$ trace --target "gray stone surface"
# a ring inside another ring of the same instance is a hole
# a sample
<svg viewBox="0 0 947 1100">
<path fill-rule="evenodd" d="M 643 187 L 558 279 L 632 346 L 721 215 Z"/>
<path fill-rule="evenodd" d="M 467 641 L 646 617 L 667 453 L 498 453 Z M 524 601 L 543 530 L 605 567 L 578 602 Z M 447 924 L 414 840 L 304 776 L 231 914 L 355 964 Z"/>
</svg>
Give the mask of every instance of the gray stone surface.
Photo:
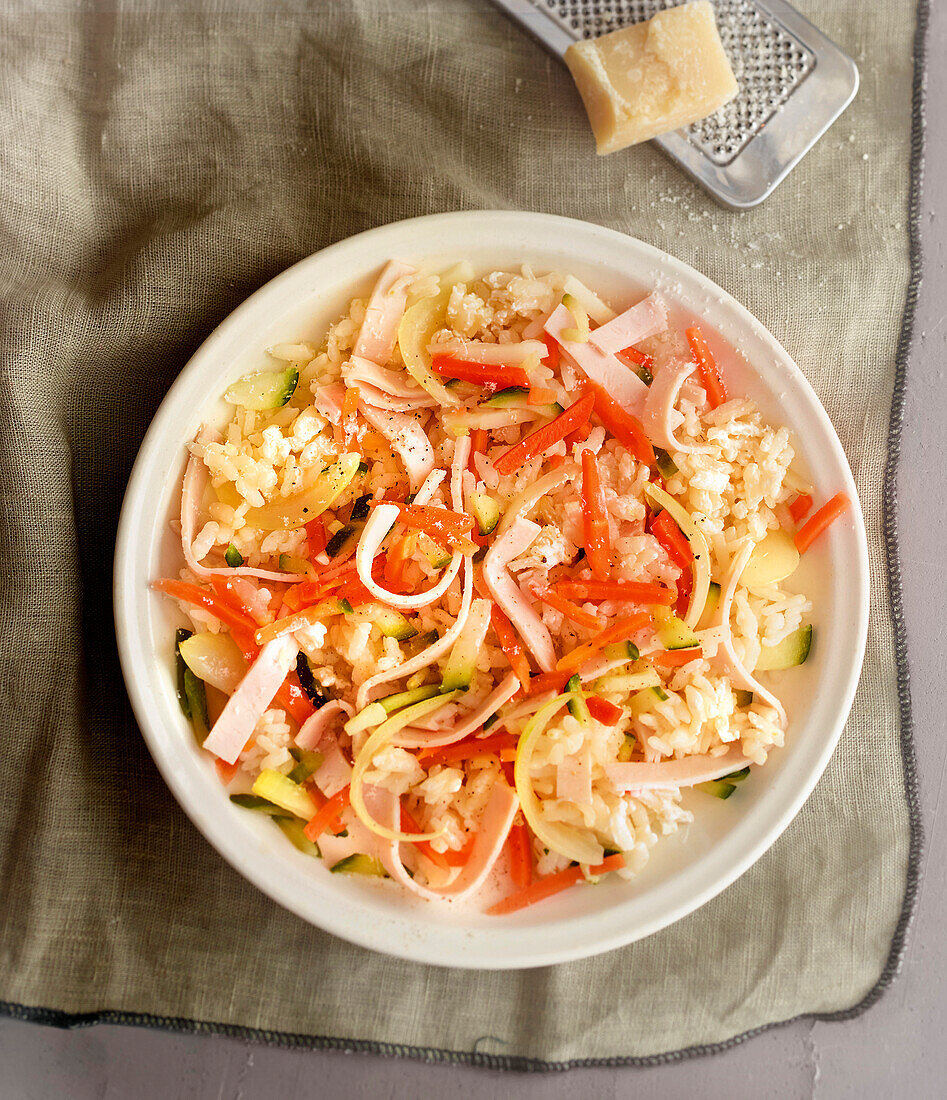
<svg viewBox="0 0 947 1100">
<path fill-rule="evenodd" d="M 947 474 L 943 465 L 947 392 L 947 70 L 938 60 L 947 55 L 947 5 L 934 4 L 929 46 L 927 161 L 922 210 L 924 278 L 910 369 L 900 489 L 901 543 L 926 844 L 918 909 L 899 978 L 878 1004 L 859 1018 L 843 1023 L 797 1022 L 763 1034 L 725 1053 L 651 1069 L 601 1068 L 546 1075 L 515 1075 L 358 1055 L 277 1050 L 233 1040 L 106 1026 L 69 1032 L 0 1019 L 0 1098 L 117 1098 L 131 1100 L 171 1097 L 225 1100 L 287 1100 L 324 1095 L 353 1100 L 448 1095 L 489 1100 L 510 1095 L 526 1098 L 634 1097 L 638 1100 L 699 1096 L 704 1100 L 778 1097 L 867 1098 L 932 1098 L 947 1095 L 947 948 L 942 915 L 947 904 L 947 815 L 941 808 L 947 761 L 944 721 L 947 699 L 941 643 L 947 588 L 943 570 L 947 532 Z"/>
</svg>

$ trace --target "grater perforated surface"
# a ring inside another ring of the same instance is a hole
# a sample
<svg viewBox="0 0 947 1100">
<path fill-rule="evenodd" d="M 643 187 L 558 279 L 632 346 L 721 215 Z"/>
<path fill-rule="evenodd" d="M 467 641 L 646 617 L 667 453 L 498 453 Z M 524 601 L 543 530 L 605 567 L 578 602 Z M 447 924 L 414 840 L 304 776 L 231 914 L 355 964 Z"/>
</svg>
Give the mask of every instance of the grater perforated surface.
<svg viewBox="0 0 947 1100">
<path fill-rule="evenodd" d="M 685 132 L 689 141 L 717 166 L 727 166 L 763 127 L 815 67 L 816 59 L 812 51 L 771 16 L 750 0 L 713 0 L 722 43 L 733 68 L 740 89 L 735 99 L 712 115 L 688 127 Z M 576 39 L 596 37 L 649 18 L 662 9 L 676 5 L 681 0 L 543 0 L 551 18 Z"/>
</svg>

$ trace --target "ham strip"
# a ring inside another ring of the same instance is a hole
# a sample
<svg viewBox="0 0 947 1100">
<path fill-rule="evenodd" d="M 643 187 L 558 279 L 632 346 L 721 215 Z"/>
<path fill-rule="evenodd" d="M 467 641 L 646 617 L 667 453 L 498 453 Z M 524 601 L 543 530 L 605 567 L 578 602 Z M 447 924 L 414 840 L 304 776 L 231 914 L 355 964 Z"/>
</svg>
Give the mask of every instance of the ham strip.
<svg viewBox="0 0 947 1100">
<path fill-rule="evenodd" d="M 519 681 L 515 674 L 509 673 L 486 699 L 474 710 L 465 715 L 459 723 L 449 729 L 438 732 L 422 730 L 416 727 L 408 727 L 395 737 L 394 744 L 408 748 L 429 748 L 442 747 L 456 743 L 481 728 L 485 721 L 516 694 L 520 687 Z"/>
<path fill-rule="evenodd" d="M 258 721 L 270 703 L 296 661 L 299 646 L 290 638 L 283 636 L 271 641 L 264 646 L 224 708 L 204 742 L 203 747 L 227 763 L 234 764 L 252 734 Z"/>
<path fill-rule="evenodd" d="M 359 408 L 366 420 L 389 441 L 402 460 L 410 480 L 412 491 L 416 491 L 425 478 L 435 466 L 435 456 L 430 442 L 419 422 L 413 417 L 399 412 L 377 409 L 360 399 Z"/>
<path fill-rule="evenodd" d="M 206 579 L 214 575 L 241 577 L 252 577 L 263 580 L 293 583 L 308 579 L 305 574 L 294 574 L 241 566 L 236 568 L 226 567 L 205 567 L 194 557 L 192 546 L 196 533 L 197 522 L 208 480 L 208 472 L 203 460 L 193 454 L 189 455 L 182 486 L 181 509 L 180 515 L 182 550 L 187 566 L 196 577 Z M 201 445 L 221 440 L 218 433 L 212 429 L 202 426 L 194 441 Z"/>
<path fill-rule="evenodd" d="M 673 433 L 683 420 L 683 415 L 674 409 L 682 384 L 696 368 L 694 361 L 683 359 L 666 366 L 657 372 L 647 394 L 641 418 L 642 427 L 652 444 L 669 452 L 702 453 L 710 448 L 681 443 Z"/>
<path fill-rule="evenodd" d="M 343 367 L 343 375 L 347 385 L 358 385 L 361 397 L 370 404 L 377 404 L 369 395 L 378 395 L 388 400 L 401 403 L 394 405 L 381 405 L 377 407 L 411 409 L 436 405 L 436 400 L 404 374 L 379 366 L 370 360 L 352 356 L 348 364 Z"/>
<path fill-rule="evenodd" d="M 738 581 L 754 548 L 754 542 L 747 540 L 732 560 L 726 580 L 722 586 L 720 597 L 709 627 L 721 627 L 722 633 L 714 661 L 729 677 L 734 687 L 753 692 L 754 700 L 761 699 L 776 711 L 782 725 L 786 726 L 787 718 L 786 712 L 779 699 L 759 683 L 746 668 L 734 650 L 730 619 L 733 600 Z"/>
<path fill-rule="evenodd" d="M 357 357 L 370 360 L 382 367 L 389 362 L 397 339 L 398 327 L 405 311 L 407 300 L 407 276 L 416 273 L 416 268 L 397 260 L 391 260 L 382 271 L 376 283 L 369 301 L 353 353 Z"/>
<path fill-rule="evenodd" d="M 606 354 L 613 354 L 657 334 L 667 330 L 667 309 L 663 301 L 654 293 L 647 297 L 621 314 L 591 332 L 589 340 L 598 350 Z"/>
<path fill-rule="evenodd" d="M 507 569 L 507 563 L 526 551 L 541 531 L 541 526 L 518 516 L 508 530 L 492 543 L 483 561 L 482 577 L 491 595 L 517 631 L 543 671 L 552 671 L 556 662 L 555 650 L 548 630 Z"/>
<path fill-rule="evenodd" d="M 389 875 L 407 890 L 427 900 L 444 899 L 458 901 L 476 892 L 487 878 L 502 850 L 519 806 L 517 795 L 503 779 L 498 779 L 494 784 L 479 823 L 470 856 L 454 877 L 444 886 L 435 887 L 419 885 L 407 872 L 402 861 L 400 843 L 379 839 L 379 856 Z M 391 830 L 400 828 L 400 801 L 392 791 L 375 786 L 365 786 L 365 800 L 373 819 Z"/>
<path fill-rule="evenodd" d="M 345 394 L 345 386 L 341 383 L 333 383 L 320 387 L 314 396 L 313 405 L 324 418 L 331 423 L 340 423 L 342 412 L 342 405 Z"/>
<path fill-rule="evenodd" d="M 295 739 L 296 745 L 300 748 L 308 750 L 315 750 L 333 725 L 341 720 L 339 716 L 343 714 L 347 717 L 351 717 L 353 712 L 351 705 L 341 700 L 331 700 L 318 709 L 314 714 L 309 717 L 299 731 Z"/>
<path fill-rule="evenodd" d="M 604 353 L 590 342 L 580 342 L 562 339 L 563 330 L 574 327 L 575 322 L 570 310 L 561 305 L 550 315 L 544 330 L 558 342 L 568 362 L 578 367 L 593 381 L 600 385 L 628 412 L 639 418 L 648 393 L 648 388 L 635 373 L 612 355 Z"/>
<path fill-rule="evenodd" d="M 658 788 L 686 787 L 719 778 L 745 767 L 748 763 L 741 746 L 735 745 L 722 755 L 712 756 L 708 754 L 685 757 L 681 759 L 655 763 L 617 763 L 605 765 L 606 776 L 617 791 L 634 791 Z"/>
</svg>

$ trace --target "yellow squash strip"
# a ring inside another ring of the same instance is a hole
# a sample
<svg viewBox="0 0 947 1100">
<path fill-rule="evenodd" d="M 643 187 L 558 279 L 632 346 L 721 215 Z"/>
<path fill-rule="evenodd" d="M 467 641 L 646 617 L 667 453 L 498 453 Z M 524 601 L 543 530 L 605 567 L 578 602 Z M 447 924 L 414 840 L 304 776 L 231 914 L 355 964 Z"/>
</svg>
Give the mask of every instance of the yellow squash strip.
<svg viewBox="0 0 947 1100">
<path fill-rule="evenodd" d="M 350 789 L 350 804 L 362 823 L 373 833 L 394 842 L 416 842 L 434 839 L 442 834 L 443 830 L 431 833 L 404 833 L 386 828 L 373 819 L 369 813 L 364 800 L 364 776 L 371 766 L 373 758 L 386 747 L 398 732 L 418 719 L 431 713 L 454 699 L 461 692 L 456 690 L 424 700 L 393 715 L 372 733 L 354 761 Z"/>
<path fill-rule="evenodd" d="M 672 497 L 657 485 L 648 482 L 643 490 L 658 504 L 665 509 L 678 525 L 689 542 L 694 557 L 693 574 L 693 585 L 689 605 L 684 621 L 692 630 L 699 621 L 705 605 L 710 585 L 710 550 L 706 538 L 688 512 Z"/>
<path fill-rule="evenodd" d="M 249 509 L 245 516 L 247 526 L 269 531 L 294 529 L 303 526 L 316 518 L 332 505 L 353 479 L 361 461 L 360 454 L 348 453 L 319 474 L 309 486 L 289 497 L 278 498 L 260 507 Z"/>
<path fill-rule="evenodd" d="M 415 303 L 406 310 L 398 328 L 398 344 L 407 373 L 443 406 L 455 406 L 459 404 L 459 400 L 430 369 L 431 357 L 427 348 L 434 334 L 443 327 L 446 307 L 452 288 L 448 282 L 435 297 L 424 298 Z"/>
<path fill-rule="evenodd" d="M 552 700 L 540 709 L 528 723 L 519 739 L 514 770 L 515 784 L 521 808 L 529 826 L 545 846 L 566 858 L 580 863 L 596 865 L 604 858 L 603 848 L 592 836 L 558 823 L 546 821 L 541 813 L 541 804 L 534 790 L 530 773 L 532 756 L 549 722 L 577 693 L 567 693 Z"/>
</svg>

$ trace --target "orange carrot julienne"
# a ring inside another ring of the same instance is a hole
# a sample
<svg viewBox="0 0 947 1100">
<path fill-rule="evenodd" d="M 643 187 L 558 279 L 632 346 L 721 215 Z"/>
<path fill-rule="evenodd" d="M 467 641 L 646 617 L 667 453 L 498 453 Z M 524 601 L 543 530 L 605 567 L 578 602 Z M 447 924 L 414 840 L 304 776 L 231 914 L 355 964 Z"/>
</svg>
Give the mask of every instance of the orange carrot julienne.
<svg viewBox="0 0 947 1100">
<path fill-rule="evenodd" d="M 473 846 L 476 840 L 476 834 L 472 834 L 460 850 L 448 849 L 441 856 L 448 867 L 463 866 L 469 860 Z"/>
<path fill-rule="evenodd" d="M 546 355 L 542 357 L 546 366 L 554 370 L 558 367 L 560 359 L 560 353 L 559 346 L 556 340 L 547 334 L 543 334 L 542 340 L 546 347 Z"/>
<path fill-rule="evenodd" d="M 693 561 L 693 552 L 687 539 L 677 524 L 665 509 L 651 522 L 651 533 L 661 544 L 671 559 L 682 569 L 689 569 Z"/>
<path fill-rule="evenodd" d="M 346 442 L 350 441 L 354 435 L 356 428 L 357 410 L 360 393 L 358 386 L 351 386 L 346 389 L 342 405 L 342 418 L 343 432 Z"/>
<path fill-rule="evenodd" d="M 532 586 L 531 590 L 537 599 L 558 611 L 565 617 L 576 624 L 592 629 L 599 630 L 603 628 L 605 622 L 600 617 L 585 610 L 550 589 L 539 586 Z"/>
<path fill-rule="evenodd" d="M 699 327 L 694 326 L 686 330 L 686 336 L 711 408 L 716 408 L 727 400 L 727 392 L 715 360 L 711 351 Z"/>
<path fill-rule="evenodd" d="M 528 683 L 530 676 L 528 660 L 516 636 L 513 626 L 503 611 L 494 602 L 491 612 L 491 624 L 511 668 L 523 687 Z"/>
<path fill-rule="evenodd" d="M 815 513 L 811 517 L 797 532 L 794 539 L 797 550 L 801 553 L 805 552 L 816 538 L 836 519 L 850 507 L 850 500 L 845 493 L 841 492 L 835 495 Z"/>
<path fill-rule="evenodd" d="M 596 579 L 607 580 L 610 572 L 610 538 L 605 499 L 596 458 L 592 450 L 584 449 L 581 454 L 582 481 L 581 486 L 581 500 L 584 546 L 588 562 Z"/>
<path fill-rule="evenodd" d="M 546 876 L 495 904 L 486 911 L 491 915 L 505 915 L 539 902 L 573 886 L 583 879 L 582 868 L 577 866 L 552 875 Z M 591 875 L 597 875 L 620 869 L 625 866 L 625 856 L 619 853 L 605 858 L 602 863 L 589 869 Z"/>
<path fill-rule="evenodd" d="M 789 512 L 794 522 L 799 525 L 800 520 L 806 516 L 811 509 L 813 504 L 813 497 L 809 494 L 799 494 L 793 502 L 788 507 Z"/>
<path fill-rule="evenodd" d="M 557 663 L 557 671 L 576 670 L 600 649 L 610 643 L 628 640 L 636 632 L 651 621 L 651 616 L 643 611 L 622 619 L 605 629 L 587 643 L 561 657 Z"/>
<path fill-rule="evenodd" d="M 506 387 L 516 386 L 529 387 L 529 378 L 524 368 L 518 366 L 495 364 L 483 364 L 465 360 L 447 355 L 434 355 L 432 362 L 432 367 L 435 373 L 445 377 L 468 381 L 477 385 L 496 385 Z"/>
<path fill-rule="evenodd" d="M 554 403 L 556 399 L 556 394 L 554 390 L 548 388 L 536 386 L 531 386 L 527 398 L 527 405 L 541 405 Z"/>
<path fill-rule="evenodd" d="M 671 606 L 676 598 L 673 590 L 655 582 L 613 581 L 586 580 L 588 581 L 565 581 L 555 582 L 551 588 L 560 596 L 589 601 L 598 601 L 609 600 L 633 602 L 642 604 Z"/>
<path fill-rule="evenodd" d="M 350 787 L 346 786 L 326 801 L 324 805 L 317 811 L 304 828 L 305 835 L 311 841 L 315 843 L 336 817 L 348 807 L 350 796 Z"/>
<path fill-rule="evenodd" d="M 454 744 L 438 748 L 422 749 L 417 756 L 418 761 L 426 770 L 438 764 L 445 766 L 489 753 L 496 753 L 503 749 L 516 747 L 517 739 L 515 735 L 504 732 L 500 732 L 483 738 L 472 736 Z"/>
<path fill-rule="evenodd" d="M 467 466 L 475 478 L 479 479 L 474 459 L 476 454 L 485 454 L 489 445 L 489 432 L 485 429 L 472 429 L 470 433 L 471 448 Z"/>
<path fill-rule="evenodd" d="M 551 471 L 557 469 L 564 464 L 565 460 L 564 456 L 560 455 L 553 455 L 548 458 L 547 463 Z"/>
<path fill-rule="evenodd" d="M 595 414 L 606 428 L 638 461 L 650 466 L 654 464 L 656 460 L 654 449 L 647 437 L 639 420 L 628 412 L 597 383 L 587 381 L 584 385 L 585 391 L 593 396 Z"/>
<path fill-rule="evenodd" d="M 446 870 L 450 866 L 443 853 L 434 850 L 429 841 L 418 841 L 414 844 L 418 850 L 435 865 Z M 400 827 L 402 832 L 418 834 L 423 833 L 423 831 L 411 813 L 402 805 L 400 809 Z"/>
<path fill-rule="evenodd" d="M 215 765 L 219 778 L 224 785 L 229 784 L 240 767 L 240 762 L 239 760 L 231 764 L 226 762 L 219 758 L 215 759 Z"/>
<path fill-rule="evenodd" d="M 527 826 L 522 822 L 515 822 L 508 835 L 511 877 L 515 886 L 521 889 L 528 887 L 531 883 L 533 871 L 531 846 Z"/>
<path fill-rule="evenodd" d="M 243 614 L 234 610 L 229 601 L 225 601 L 217 594 L 190 583 L 171 579 L 153 581 L 151 587 L 160 592 L 208 611 L 227 626 L 248 629 L 252 632 L 257 629 L 257 623 L 247 614 Z"/>
<path fill-rule="evenodd" d="M 401 523 L 410 528 L 422 531 L 437 541 L 452 547 L 466 539 L 476 522 L 473 517 L 448 509 L 428 506 L 399 504 Z"/>
<path fill-rule="evenodd" d="M 666 667 L 680 667 L 702 656 L 702 650 L 699 646 L 685 649 L 662 651 L 649 654 L 649 658 L 652 663 Z"/>
<path fill-rule="evenodd" d="M 553 420 L 529 435 L 503 453 L 494 463 L 495 470 L 502 475 L 509 474 L 531 458 L 540 455 L 575 430 L 586 424 L 591 414 L 594 402 L 594 397 L 590 394 L 581 398 Z"/>
<path fill-rule="evenodd" d="M 571 675 L 567 672 L 550 672 L 548 673 L 539 673 L 531 677 L 525 687 L 524 694 L 528 696 L 552 690 L 560 693 Z"/>
</svg>

